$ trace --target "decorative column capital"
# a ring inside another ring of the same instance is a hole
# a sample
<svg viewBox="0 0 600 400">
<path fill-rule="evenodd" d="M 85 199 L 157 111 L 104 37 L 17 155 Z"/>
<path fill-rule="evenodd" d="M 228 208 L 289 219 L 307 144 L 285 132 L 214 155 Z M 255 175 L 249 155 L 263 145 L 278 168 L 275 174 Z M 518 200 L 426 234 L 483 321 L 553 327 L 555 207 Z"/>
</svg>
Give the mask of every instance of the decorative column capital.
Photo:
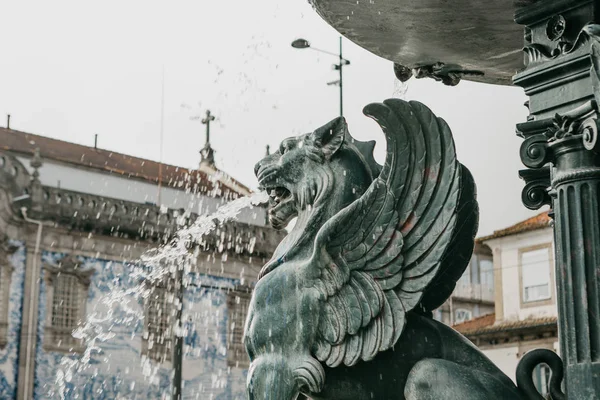
<svg viewBox="0 0 600 400">
<path fill-rule="evenodd" d="M 590 174 L 597 176 L 600 172 L 600 168 L 595 167 L 594 160 L 600 149 L 598 134 L 597 105 L 595 100 L 590 100 L 582 105 L 562 114 L 557 113 L 551 118 L 526 122 L 517 125 L 518 134 L 525 138 L 520 149 L 520 156 L 523 164 L 530 169 L 520 171 L 519 175 L 526 183 L 522 196 L 523 205 L 531 209 L 538 209 L 544 205 L 551 205 L 551 196 L 554 192 L 549 188 L 566 181 L 589 178 Z M 583 163 L 575 168 L 564 169 L 555 167 L 562 163 L 569 165 L 576 161 L 574 157 Z"/>
<path fill-rule="evenodd" d="M 525 122 L 517 125 L 517 133 L 525 139 L 521 146 L 520 153 L 521 159 L 524 165 L 530 168 L 539 168 L 550 162 L 555 162 L 557 156 L 571 148 L 583 146 L 587 150 L 599 151 L 597 118 L 598 114 L 598 108 L 595 100 L 590 100 L 580 106 L 563 113 L 555 113 L 553 117 Z"/>
<path fill-rule="evenodd" d="M 551 205 L 550 186 L 550 167 L 543 167 L 545 168 L 533 169 L 527 169 L 519 171 L 520 178 L 524 180 L 526 184 L 522 192 L 522 203 L 528 208 L 534 210 L 538 209 L 545 205 Z"/>
</svg>

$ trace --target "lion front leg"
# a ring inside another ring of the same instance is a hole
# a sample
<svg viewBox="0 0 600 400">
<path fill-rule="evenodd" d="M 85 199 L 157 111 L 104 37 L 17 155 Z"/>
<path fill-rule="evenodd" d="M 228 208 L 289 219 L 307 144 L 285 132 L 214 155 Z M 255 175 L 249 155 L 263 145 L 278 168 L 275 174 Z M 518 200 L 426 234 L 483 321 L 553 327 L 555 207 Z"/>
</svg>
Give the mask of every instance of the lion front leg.
<svg viewBox="0 0 600 400">
<path fill-rule="evenodd" d="M 247 390 L 249 400 L 295 400 L 299 392 L 296 381 L 294 377 L 292 369 L 285 358 L 278 356 L 265 355 L 253 361 L 250 366 L 247 379 Z"/>
<path fill-rule="evenodd" d="M 298 357 L 269 354 L 265 354 L 252 361 L 247 378 L 247 390 L 249 400 L 290 400 L 303 399 L 300 391 L 308 390 L 312 392 L 319 392 L 324 384 L 324 370 L 318 361 L 311 357 Z"/>
</svg>

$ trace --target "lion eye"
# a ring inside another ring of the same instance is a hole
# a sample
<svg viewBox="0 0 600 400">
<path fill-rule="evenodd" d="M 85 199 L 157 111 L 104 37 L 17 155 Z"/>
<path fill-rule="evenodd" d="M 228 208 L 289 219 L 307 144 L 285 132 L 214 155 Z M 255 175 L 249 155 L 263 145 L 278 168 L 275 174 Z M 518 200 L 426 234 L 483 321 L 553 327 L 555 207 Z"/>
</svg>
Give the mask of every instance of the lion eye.
<svg viewBox="0 0 600 400">
<path fill-rule="evenodd" d="M 282 141 L 280 145 L 279 151 L 282 155 L 296 148 L 296 142 L 293 140 L 287 139 L 283 141 Z"/>
</svg>

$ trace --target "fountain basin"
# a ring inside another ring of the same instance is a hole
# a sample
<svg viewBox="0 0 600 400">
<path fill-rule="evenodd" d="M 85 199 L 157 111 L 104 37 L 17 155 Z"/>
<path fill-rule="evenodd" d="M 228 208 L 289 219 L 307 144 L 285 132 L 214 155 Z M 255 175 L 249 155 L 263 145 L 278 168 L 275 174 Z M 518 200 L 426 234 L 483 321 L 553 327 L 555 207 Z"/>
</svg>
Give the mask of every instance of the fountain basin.
<svg viewBox="0 0 600 400">
<path fill-rule="evenodd" d="M 510 85 L 512 76 L 523 67 L 523 27 L 513 22 L 516 8 L 536 1 L 532 0 L 511 1 L 503 0 L 472 1 L 468 0 L 312 0 L 313 5 L 320 16 L 345 37 L 374 54 L 412 69 L 442 62 L 447 71 L 477 71 L 482 74 L 465 74 L 462 79 L 495 84 Z"/>
</svg>

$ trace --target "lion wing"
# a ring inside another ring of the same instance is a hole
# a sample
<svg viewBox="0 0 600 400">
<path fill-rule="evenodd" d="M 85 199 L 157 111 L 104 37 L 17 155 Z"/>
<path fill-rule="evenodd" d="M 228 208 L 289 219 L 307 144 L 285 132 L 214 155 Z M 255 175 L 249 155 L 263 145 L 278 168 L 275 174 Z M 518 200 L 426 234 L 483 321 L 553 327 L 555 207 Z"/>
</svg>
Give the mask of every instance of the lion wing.
<svg viewBox="0 0 600 400">
<path fill-rule="evenodd" d="M 451 131 L 445 122 L 420 103 L 392 99 L 365 107 L 364 113 L 375 120 L 383 129 L 387 142 L 386 162 L 379 176 L 372 183 L 363 196 L 338 213 L 321 228 L 316 240 L 315 257 L 326 253 L 327 263 L 319 265 L 321 278 L 315 282 L 324 299 L 314 350 L 316 358 L 330 366 L 344 364 L 350 366 L 361 360 L 369 361 L 378 353 L 393 347 L 404 329 L 406 313 L 418 305 L 428 285 L 440 270 L 441 261 L 456 233 L 461 187 L 462 166 L 457 161 Z M 454 269 L 465 269 L 467 261 L 452 264 Z"/>
</svg>

